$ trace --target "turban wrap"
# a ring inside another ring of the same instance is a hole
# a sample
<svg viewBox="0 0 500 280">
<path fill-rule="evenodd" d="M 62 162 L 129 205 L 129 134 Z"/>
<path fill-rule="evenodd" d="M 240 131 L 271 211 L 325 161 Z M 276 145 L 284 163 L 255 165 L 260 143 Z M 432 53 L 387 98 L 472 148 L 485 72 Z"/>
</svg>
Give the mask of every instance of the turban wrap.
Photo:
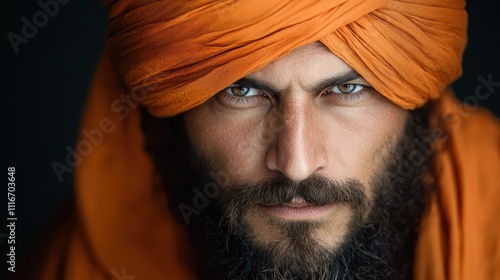
<svg viewBox="0 0 500 280">
<path fill-rule="evenodd" d="M 108 4 L 110 11 L 109 42 L 112 58 L 127 89 L 145 92 L 147 96 L 141 101 L 155 116 L 170 116 L 183 112 L 200 104 L 235 81 L 302 45 L 319 40 L 335 54 L 356 70 L 375 88 L 394 103 L 405 109 L 413 109 L 423 104 L 429 99 L 438 97 L 449 84 L 461 74 L 461 58 L 465 44 L 466 17 L 463 1 L 454 0 L 390 1 L 356 0 L 271 1 L 158 1 L 113 1 Z"/>
<path fill-rule="evenodd" d="M 469 114 L 453 97 L 448 87 L 461 73 L 461 58 L 466 40 L 466 15 L 463 0 L 324 0 L 234 0 L 220 1 L 198 0 L 188 1 L 168 0 L 105 0 L 109 13 L 108 39 L 92 85 L 82 125 L 88 131 L 106 126 L 106 134 L 77 167 L 75 177 L 76 218 L 70 221 L 73 226 L 55 233 L 54 249 L 46 262 L 65 260 L 66 268 L 63 272 L 46 270 L 46 275 L 65 275 L 67 279 L 111 279 L 126 274 L 141 279 L 194 279 L 192 258 L 184 227 L 175 222 L 166 205 L 166 194 L 158 189 L 158 178 L 146 152 L 136 103 L 143 105 L 157 117 L 173 116 L 199 105 L 232 83 L 296 48 L 318 40 L 358 72 L 377 90 L 394 103 L 405 109 L 415 109 L 432 99 L 436 99 L 437 109 L 434 118 L 445 124 L 432 130 L 446 132 L 447 144 L 437 147 L 434 153 L 438 191 L 433 197 L 421 225 L 415 260 L 415 280 L 437 280 L 500 279 L 497 266 L 500 262 L 499 226 L 491 226 L 500 215 L 498 177 L 500 132 L 498 122 L 481 109 Z M 82 134 L 79 141 L 85 141 L 86 134 Z M 63 254 L 57 249 L 67 247 Z"/>
</svg>

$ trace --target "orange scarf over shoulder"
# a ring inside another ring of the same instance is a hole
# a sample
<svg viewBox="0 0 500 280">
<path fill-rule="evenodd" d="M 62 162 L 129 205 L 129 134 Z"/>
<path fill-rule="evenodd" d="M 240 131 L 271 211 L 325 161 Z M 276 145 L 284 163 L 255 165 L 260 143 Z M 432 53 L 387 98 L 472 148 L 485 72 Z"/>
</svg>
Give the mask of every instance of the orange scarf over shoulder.
<svg viewBox="0 0 500 280">
<path fill-rule="evenodd" d="M 144 143 L 137 106 L 144 105 L 153 114 L 160 117 L 173 116 L 199 105 L 230 84 L 298 47 L 318 40 L 358 72 L 380 93 L 402 108 L 415 109 L 432 99 L 439 105 L 434 119 L 440 119 L 444 127 L 434 127 L 434 131 L 445 134 L 446 142 L 434 151 L 439 189 L 423 219 L 417 246 L 414 275 L 416 280 L 481 280 L 500 279 L 500 227 L 495 224 L 500 216 L 500 169 L 500 127 L 498 121 L 484 111 L 458 103 L 447 88 L 461 73 L 461 59 L 466 40 L 467 17 L 463 1 L 455 0 L 319 0 L 231 0 L 223 1 L 201 0 L 186 1 L 166 0 L 105 0 L 109 13 L 108 41 L 95 76 L 83 121 L 83 129 L 103 129 L 104 138 L 76 169 L 77 218 L 71 227 L 56 232 L 56 236 L 65 236 L 66 243 L 54 241 L 53 249 L 47 259 L 43 279 L 55 279 L 56 272 L 71 280 L 104 279 L 194 279 L 191 253 L 183 226 L 176 223 L 167 208 L 165 194 L 153 187 L 159 183 L 151 162 L 143 149 Z M 66 253 L 63 272 L 55 270 L 53 264 L 60 261 L 63 247 Z"/>
</svg>

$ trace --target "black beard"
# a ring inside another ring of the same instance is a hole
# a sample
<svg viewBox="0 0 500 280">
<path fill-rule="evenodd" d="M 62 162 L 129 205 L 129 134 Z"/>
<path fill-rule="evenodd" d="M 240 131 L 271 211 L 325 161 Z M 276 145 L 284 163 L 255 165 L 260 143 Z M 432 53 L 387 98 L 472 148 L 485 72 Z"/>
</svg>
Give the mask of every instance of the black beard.
<svg viewBox="0 0 500 280">
<path fill-rule="evenodd" d="M 420 221 L 432 189 L 430 155 L 426 154 L 418 164 L 409 161 L 419 150 L 422 155 L 419 143 L 428 143 L 430 138 L 429 127 L 430 107 L 411 111 L 402 136 L 387 158 L 385 166 L 372 181 L 371 187 L 374 191 L 373 202 L 368 202 L 357 181 L 337 182 L 328 182 L 326 178 L 311 177 L 305 180 L 320 180 L 323 184 L 303 184 L 329 186 L 338 192 L 325 196 L 326 190 L 317 190 L 317 195 L 312 192 L 300 193 L 304 188 L 296 187 L 291 191 L 290 184 L 284 177 L 270 182 L 260 182 L 262 186 L 274 184 L 273 188 L 265 187 L 260 199 L 251 194 L 244 196 L 249 186 L 231 186 L 223 189 L 202 208 L 188 214 L 180 212 L 180 205 L 193 205 L 194 189 L 202 193 L 207 185 L 214 182 L 214 178 L 208 175 L 212 171 L 207 161 L 195 155 L 186 134 L 182 116 L 164 119 L 158 119 L 151 116 L 144 110 L 142 123 L 147 141 L 147 148 L 162 179 L 162 186 L 168 194 L 169 207 L 181 224 L 187 225 L 192 245 L 199 251 L 197 279 L 412 279 L 414 254 Z M 273 197 L 273 202 L 289 202 L 298 192 L 303 199 L 310 195 L 310 202 L 319 205 L 330 202 L 320 200 L 326 197 L 336 200 L 344 196 L 357 214 L 351 223 L 349 235 L 340 247 L 332 251 L 322 248 L 311 235 L 314 225 L 304 222 L 287 222 L 280 225 L 286 234 L 285 245 L 262 248 L 249 235 L 251 230 L 243 219 L 246 207 L 258 200 Z M 361 213 L 366 212 L 369 203 L 369 215 L 361 220 Z"/>
</svg>

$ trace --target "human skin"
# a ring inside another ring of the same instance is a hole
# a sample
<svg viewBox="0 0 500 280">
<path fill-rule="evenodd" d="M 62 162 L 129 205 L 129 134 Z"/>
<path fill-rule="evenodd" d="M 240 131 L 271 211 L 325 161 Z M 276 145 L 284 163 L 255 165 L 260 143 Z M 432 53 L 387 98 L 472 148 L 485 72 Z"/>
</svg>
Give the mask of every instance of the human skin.
<svg viewBox="0 0 500 280">
<path fill-rule="evenodd" d="M 297 182 L 301 181 L 316 173 L 338 181 L 350 179 L 358 180 L 364 186 L 363 190 L 370 201 L 373 197 L 372 183 L 376 175 L 383 170 L 387 157 L 401 135 L 408 115 L 407 111 L 395 105 L 375 90 L 349 66 L 320 43 L 313 43 L 297 49 L 245 77 L 243 81 L 236 82 L 201 105 L 185 113 L 186 130 L 191 143 L 200 156 L 209 160 L 213 169 L 225 171 L 229 177 L 229 186 L 255 182 L 269 178 L 285 176 Z M 349 233 L 349 225 L 354 216 L 352 206 L 341 204 L 331 204 L 320 207 L 308 204 L 299 197 L 285 205 L 254 205 L 244 218 L 256 242 L 262 245 L 269 244 L 283 237 L 275 221 L 302 221 L 316 224 L 314 236 L 326 248 L 335 248 L 341 244 Z M 368 215 L 369 207 L 366 213 L 361 213 L 363 218 Z"/>
</svg>

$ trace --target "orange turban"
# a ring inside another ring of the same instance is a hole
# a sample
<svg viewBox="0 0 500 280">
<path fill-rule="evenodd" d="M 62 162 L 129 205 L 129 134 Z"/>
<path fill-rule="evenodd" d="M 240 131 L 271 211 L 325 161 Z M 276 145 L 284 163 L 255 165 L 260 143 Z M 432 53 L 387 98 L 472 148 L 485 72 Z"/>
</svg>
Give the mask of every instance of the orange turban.
<svg viewBox="0 0 500 280">
<path fill-rule="evenodd" d="M 395 1 L 352 0 L 248 1 L 140 1 L 113 1 L 109 3 L 109 45 L 112 59 L 127 89 L 144 89 L 148 96 L 141 101 L 155 116 L 172 116 L 199 105 L 232 83 L 296 48 L 311 42 L 320 41 L 357 71 L 381 93 L 396 104 L 406 109 L 413 109 L 425 103 L 428 99 L 438 97 L 448 85 L 461 74 L 461 59 L 466 39 L 466 14 L 463 1 L 451 0 Z"/>
<path fill-rule="evenodd" d="M 466 39 L 466 17 L 463 0 L 406 0 L 402 1 L 348 0 L 240 0 L 222 1 L 200 0 L 186 1 L 168 0 L 106 0 L 109 11 L 109 39 L 95 76 L 83 121 L 83 128 L 88 130 L 106 127 L 105 135 L 78 167 L 75 173 L 77 214 L 70 224 L 55 233 L 51 254 L 46 260 L 47 264 L 64 263 L 64 270 L 46 266 L 44 279 L 55 279 L 55 275 L 64 275 L 63 279 L 127 279 L 123 275 L 134 276 L 138 279 L 194 279 L 192 258 L 183 226 L 176 223 L 168 210 L 165 194 L 158 187 L 158 178 L 154 173 L 152 163 L 143 149 L 144 141 L 140 126 L 137 101 L 157 116 L 172 116 L 199 105 L 233 82 L 300 46 L 319 40 L 364 77 L 375 89 L 402 108 L 415 109 L 431 99 L 437 99 L 438 108 L 435 117 L 443 126 L 434 128 L 434 132 L 445 132 L 447 143 L 434 152 L 439 189 L 422 221 L 415 261 L 415 280 L 439 280 L 500 279 L 500 227 L 495 225 L 500 213 L 499 199 L 500 133 L 498 121 L 481 110 L 470 111 L 455 100 L 447 88 L 461 73 L 461 58 Z"/>
</svg>

